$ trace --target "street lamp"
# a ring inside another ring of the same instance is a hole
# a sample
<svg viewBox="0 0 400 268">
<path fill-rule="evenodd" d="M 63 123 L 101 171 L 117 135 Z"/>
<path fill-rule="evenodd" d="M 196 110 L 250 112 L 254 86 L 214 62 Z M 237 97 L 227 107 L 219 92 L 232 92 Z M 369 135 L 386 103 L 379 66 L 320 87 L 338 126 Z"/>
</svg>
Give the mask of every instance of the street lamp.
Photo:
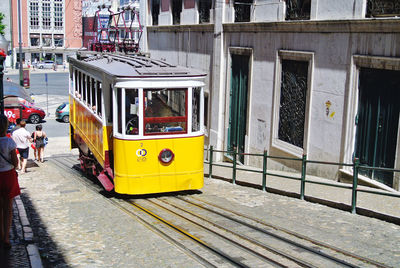
<svg viewBox="0 0 400 268">
<path fill-rule="evenodd" d="M 4 114 L 4 104 L 3 79 L 4 61 L 6 57 L 9 43 L 10 42 L 6 40 L 4 36 L 0 34 L 0 114 Z"/>
</svg>

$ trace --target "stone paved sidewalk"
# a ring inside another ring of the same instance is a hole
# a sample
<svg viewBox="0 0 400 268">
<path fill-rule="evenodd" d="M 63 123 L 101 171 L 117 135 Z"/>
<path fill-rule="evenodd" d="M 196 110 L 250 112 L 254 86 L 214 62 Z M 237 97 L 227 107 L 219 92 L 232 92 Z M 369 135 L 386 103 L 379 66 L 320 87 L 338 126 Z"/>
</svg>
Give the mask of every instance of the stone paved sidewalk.
<svg viewBox="0 0 400 268">
<path fill-rule="evenodd" d="M 200 267 L 198 263 L 181 251 L 140 224 L 113 207 L 99 194 L 89 191 L 48 162 L 36 164 L 30 161 L 29 172 L 20 177 L 22 192 L 21 196 L 27 216 L 20 208 L 22 204 L 17 198 L 14 211 L 13 236 L 13 250 L 11 255 L 3 256 L 3 261 L 7 261 L 10 267 L 41 267 L 42 263 L 46 267 Z M 261 191 L 253 188 L 243 187 L 218 180 L 205 178 L 205 188 L 198 197 L 210 202 L 221 204 L 229 208 L 310 237 L 386 264 L 396 268 L 400 262 L 400 226 L 383 221 L 350 213 L 345 211 L 293 198 Z M 53 138 L 46 151 L 46 160 L 61 154 L 71 154 L 77 157 L 77 151 L 69 151 L 68 137 Z M 242 179 L 250 182 L 258 178 L 244 175 Z M 29 241 L 29 234 L 34 235 Z M 23 222 L 29 220 L 29 224 Z"/>
</svg>

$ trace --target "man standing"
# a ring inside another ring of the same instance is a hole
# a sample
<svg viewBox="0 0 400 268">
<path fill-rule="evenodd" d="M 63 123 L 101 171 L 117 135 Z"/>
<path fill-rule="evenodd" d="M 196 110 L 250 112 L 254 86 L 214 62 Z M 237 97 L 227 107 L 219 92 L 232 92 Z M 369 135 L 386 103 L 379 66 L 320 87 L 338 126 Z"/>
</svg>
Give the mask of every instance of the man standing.
<svg viewBox="0 0 400 268">
<path fill-rule="evenodd" d="M 20 128 L 20 126 L 21 118 L 17 118 L 16 120 L 16 124 L 14 128 L 12 128 L 11 133 L 12 133 L 18 129 Z"/>
<path fill-rule="evenodd" d="M 32 139 L 30 133 L 25 129 L 26 123 L 23 119 L 20 123 L 20 128 L 19 128 L 12 133 L 12 137 L 16 144 L 20 155 L 21 167 L 21 173 L 25 173 L 26 171 L 26 167 L 27 161 L 29 154 L 29 150 L 30 142 L 32 142 Z"/>
</svg>

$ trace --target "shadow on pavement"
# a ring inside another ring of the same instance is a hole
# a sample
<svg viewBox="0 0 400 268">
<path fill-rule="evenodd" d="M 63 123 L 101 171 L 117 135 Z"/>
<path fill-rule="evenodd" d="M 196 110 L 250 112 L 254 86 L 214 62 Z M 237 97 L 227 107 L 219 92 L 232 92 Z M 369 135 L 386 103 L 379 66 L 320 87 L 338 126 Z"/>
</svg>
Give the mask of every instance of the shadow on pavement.
<svg viewBox="0 0 400 268">
<path fill-rule="evenodd" d="M 20 196 L 24 204 L 25 209 L 33 232 L 34 238 L 34 242 L 38 247 L 41 259 L 44 267 L 68 267 L 65 259 L 62 253 L 62 249 L 53 241 L 47 230 L 47 228 L 44 224 L 40 216 L 37 212 L 34 205 L 31 200 L 28 194 L 22 193 Z M 14 267 L 21 267 L 19 266 L 13 266 Z"/>
</svg>

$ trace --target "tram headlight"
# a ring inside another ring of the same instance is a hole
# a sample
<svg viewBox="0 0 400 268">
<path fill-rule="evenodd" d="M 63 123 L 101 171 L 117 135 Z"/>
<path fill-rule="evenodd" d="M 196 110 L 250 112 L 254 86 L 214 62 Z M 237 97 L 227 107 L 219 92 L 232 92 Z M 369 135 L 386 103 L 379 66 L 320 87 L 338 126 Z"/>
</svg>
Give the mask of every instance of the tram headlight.
<svg viewBox="0 0 400 268">
<path fill-rule="evenodd" d="M 166 164 L 170 163 L 173 159 L 174 157 L 174 153 L 169 149 L 164 149 L 160 152 L 159 157 L 159 161 L 160 161 L 165 164 Z"/>
</svg>

